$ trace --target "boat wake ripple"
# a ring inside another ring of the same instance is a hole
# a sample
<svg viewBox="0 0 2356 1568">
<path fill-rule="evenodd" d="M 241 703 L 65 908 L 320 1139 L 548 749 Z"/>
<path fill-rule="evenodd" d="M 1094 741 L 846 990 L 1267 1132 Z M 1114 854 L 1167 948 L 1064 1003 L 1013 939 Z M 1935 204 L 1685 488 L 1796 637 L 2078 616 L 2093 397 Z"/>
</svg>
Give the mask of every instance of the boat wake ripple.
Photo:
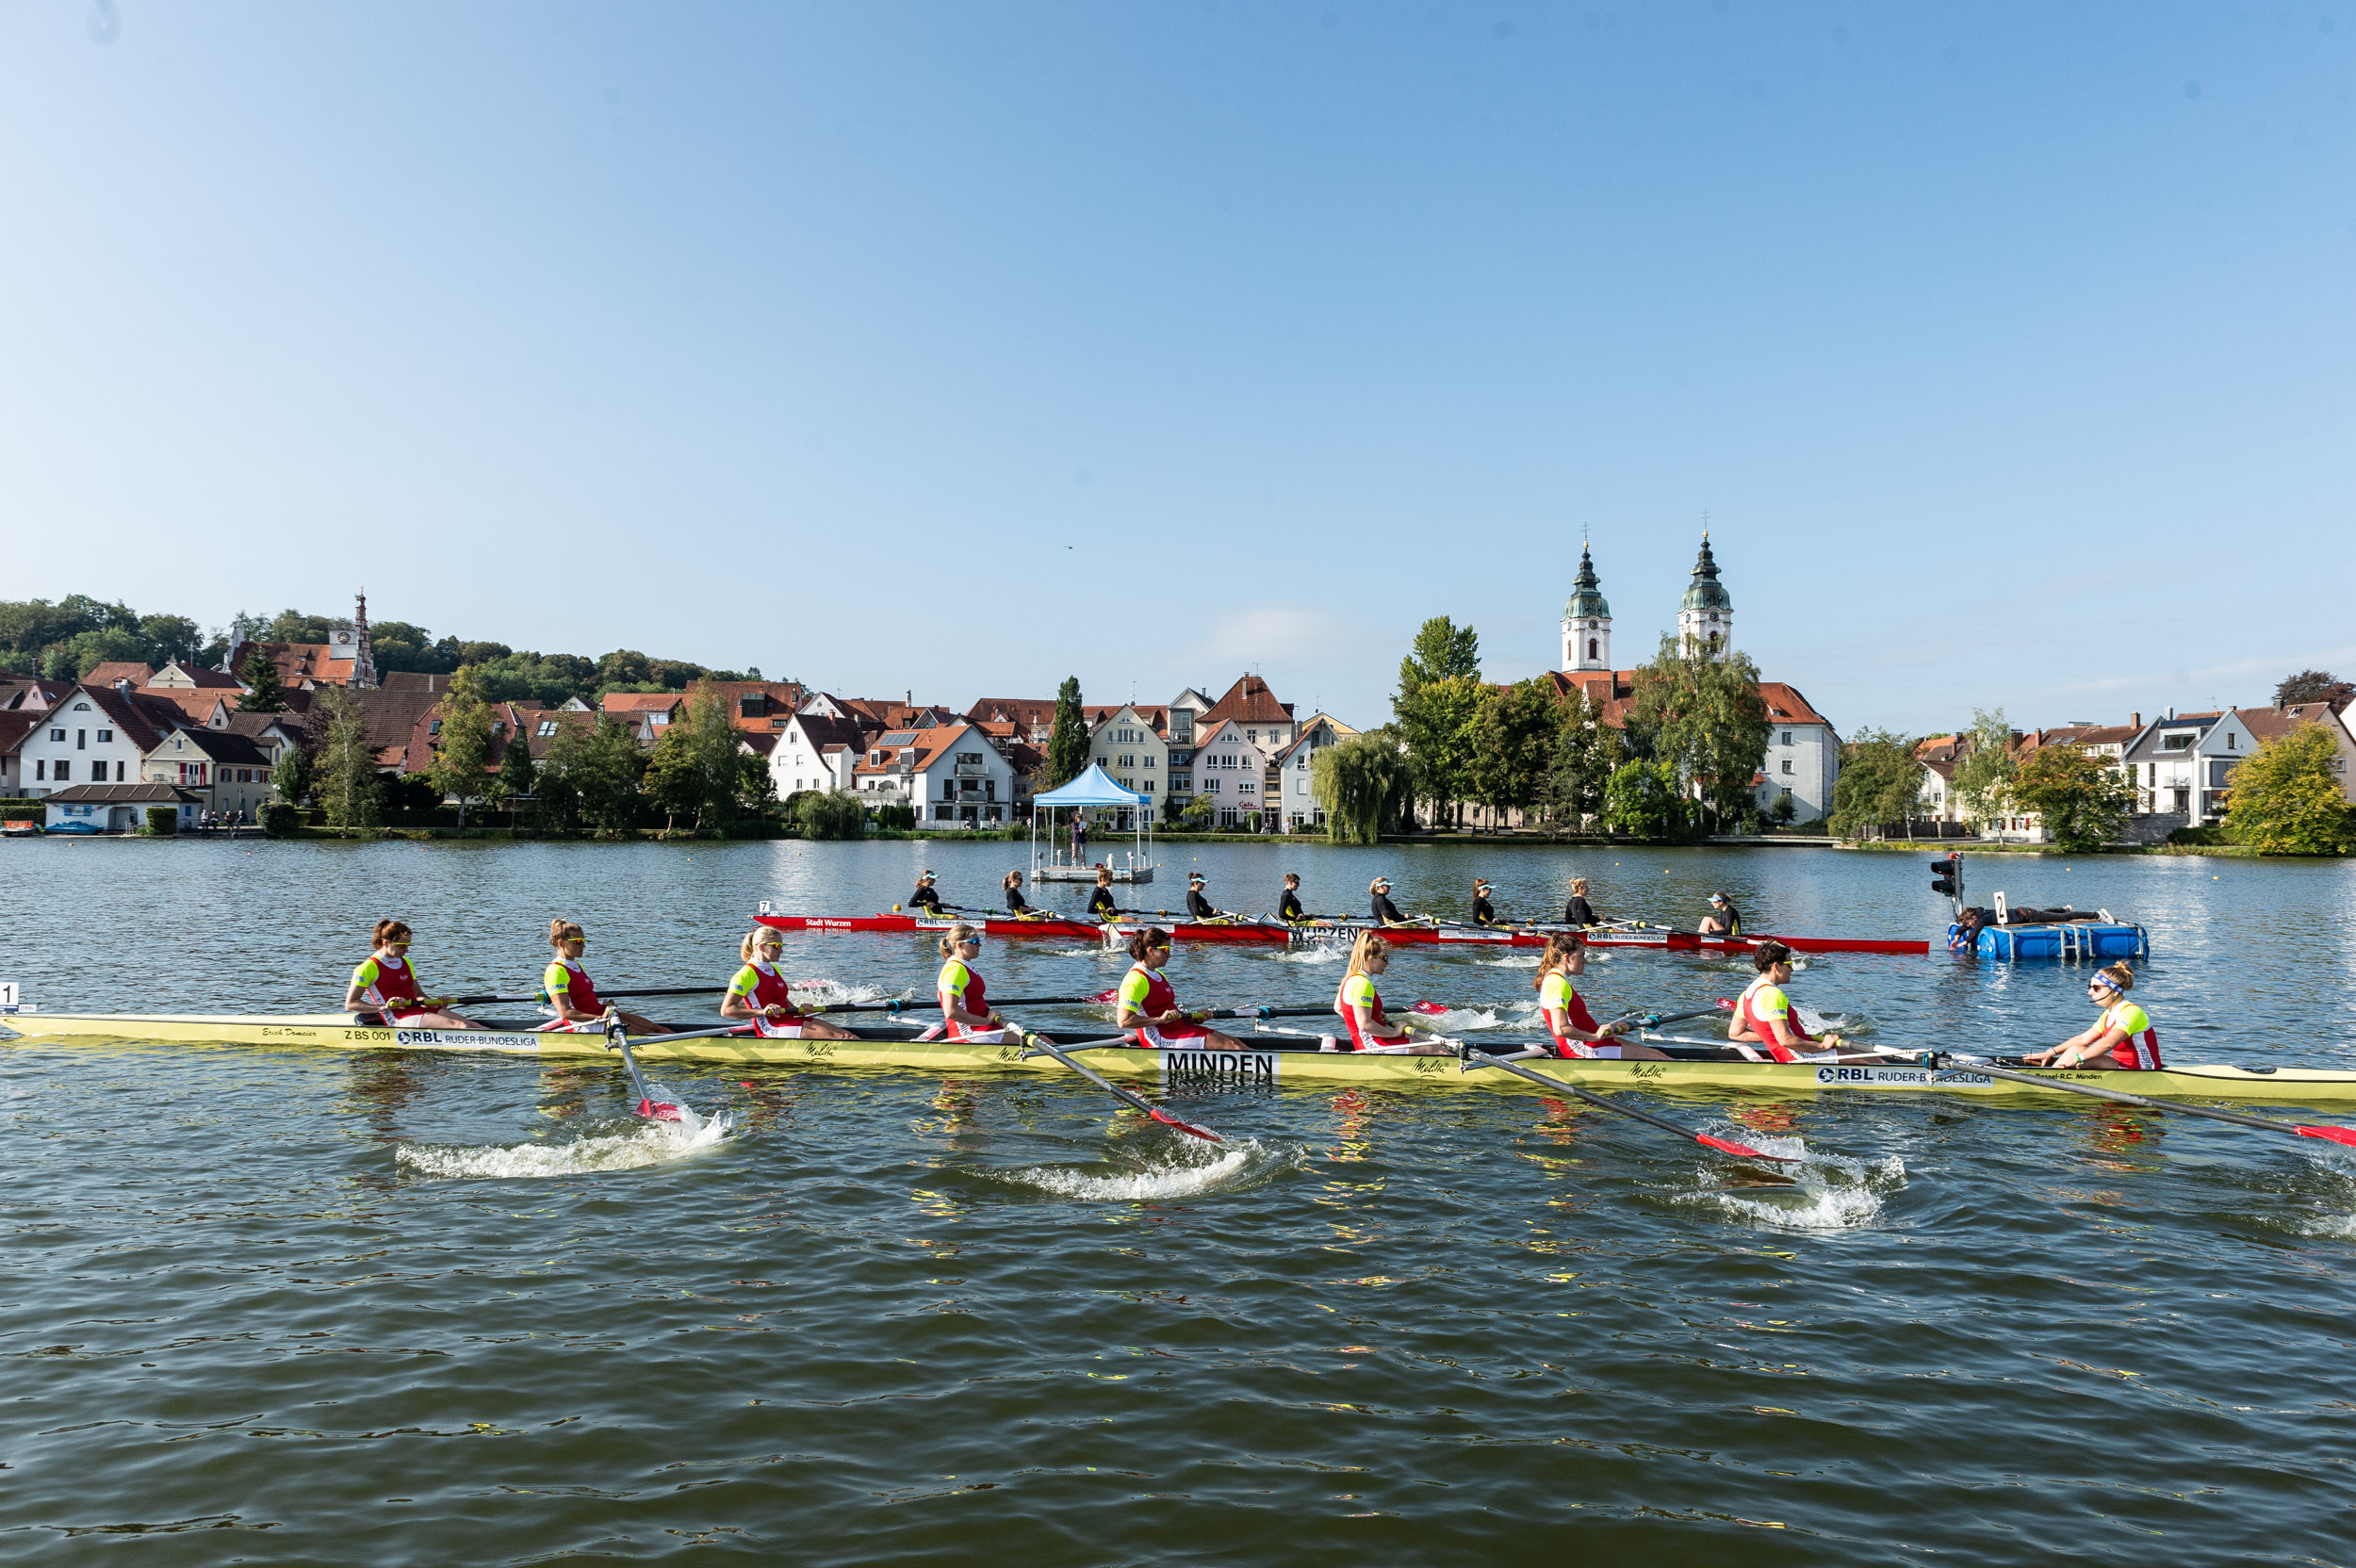
<svg viewBox="0 0 2356 1568">
<path fill-rule="evenodd" d="M 1345 961 L 1349 956 L 1348 947 L 1332 943 L 1313 943 L 1268 953 L 1267 956 L 1270 961 L 1297 964 L 1318 965 Z"/>
<path fill-rule="evenodd" d="M 913 993 L 905 988 L 895 992 L 875 985 L 842 982 L 827 978 L 795 979 L 792 983 L 794 991 L 815 1004 L 830 1005 L 877 1003 L 898 996 L 905 1000 Z"/>
<path fill-rule="evenodd" d="M 1293 1162 L 1293 1156 L 1247 1138 L 1214 1146 L 1188 1139 L 1174 1143 L 1148 1162 L 1126 1170 L 1041 1165 L 989 1173 L 998 1181 L 1083 1201 L 1166 1200 L 1191 1197 L 1243 1184 Z"/>
<path fill-rule="evenodd" d="M 625 1129 L 592 1134 L 564 1142 L 529 1142 L 506 1147 L 405 1145 L 396 1150 L 396 1163 L 417 1176 L 441 1179 L 529 1179 L 630 1169 L 667 1163 L 715 1147 L 728 1135 L 731 1122 L 726 1111 L 707 1119 L 682 1104 L 679 1122 L 633 1119 Z"/>
<path fill-rule="evenodd" d="M 1706 1128 L 1711 1135 L 1745 1144 L 1765 1153 L 1797 1156 L 1802 1164 L 1775 1168 L 1787 1176 L 1789 1184 L 1757 1184 L 1752 1168 L 1718 1159 L 1701 1167 L 1701 1189 L 1683 1196 L 1681 1201 L 1710 1206 L 1738 1220 L 1767 1228 L 1793 1231 L 1833 1231 L 1862 1228 L 1873 1222 L 1882 1212 L 1886 1195 L 1904 1185 L 1906 1168 L 1899 1155 L 1872 1160 L 1810 1151 L 1804 1138 L 1769 1136 L 1731 1121 Z"/>
</svg>

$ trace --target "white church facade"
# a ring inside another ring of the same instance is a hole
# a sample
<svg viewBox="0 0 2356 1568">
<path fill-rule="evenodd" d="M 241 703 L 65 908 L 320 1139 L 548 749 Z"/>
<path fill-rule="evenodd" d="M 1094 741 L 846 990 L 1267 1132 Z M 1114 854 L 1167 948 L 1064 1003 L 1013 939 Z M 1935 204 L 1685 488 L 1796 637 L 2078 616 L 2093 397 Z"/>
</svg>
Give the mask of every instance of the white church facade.
<svg viewBox="0 0 2356 1568">
<path fill-rule="evenodd" d="M 1789 683 L 1761 680 L 1759 689 L 1771 726 L 1766 755 L 1753 790 L 1761 811 L 1773 815 L 1784 795 L 1791 796 L 1791 821 L 1807 822 L 1828 816 L 1839 773 L 1841 740 L 1831 724 Z M 1612 614 L 1593 564 L 1591 547 L 1583 547 L 1578 576 L 1561 623 L 1561 662 L 1555 678 L 1561 691 L 1581 691 L 1606 725 L 1622 727 L 1633 698 L 1634 668 L 1616 669 L 1612 659 Z M 1677 615 L 1677 639 L 1681 653 L 1723 659 L 1733 653 L 1733 607 L 1706 534 Z"/>
</svg>

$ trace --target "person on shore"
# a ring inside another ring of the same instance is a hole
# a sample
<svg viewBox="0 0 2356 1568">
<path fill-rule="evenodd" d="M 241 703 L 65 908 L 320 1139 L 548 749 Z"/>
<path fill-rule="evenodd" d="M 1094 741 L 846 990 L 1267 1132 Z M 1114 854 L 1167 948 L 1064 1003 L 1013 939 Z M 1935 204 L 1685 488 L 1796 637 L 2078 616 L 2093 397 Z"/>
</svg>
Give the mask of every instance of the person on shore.
<svg viewBox="0 0 2356 1568">
<path fill-rule="evenodd" d="M 1374 980 L 1386 972 L 1391 948 L 1376 931 L 1361 930 L 1354 940 L 1347 971 L 1336 996 L 1334 1009 L 1343 1019 L 1349 1031 L 1349 1043 L 1339 1049 L 1387 1054 L 1451 1054 L 1452 1047 L 1415 1042 L 1400 1025 L 1388 1021 Z"/>
<path fill-rule="evenodd" d="M 1388 896 L 1391 884 L 1387 877 L 1378 877 L 1369 885 L 1371 919 L 1382 924 L 1402 924 L 1410 923 Z"/>
<path fill-rule="evenodd" d="M 1837 1035 L 1828 1035 L 1819 1041 L 1800 1026 L 1784 988 L 1792 975 L 1791 950 L 1779 941 L 1768 940 L 1760 943 L 1753 956 L 1757 975 L 1737 1001 L 1728 1028 L 1728 1038 L 1754 1059 L 1757 1054 L 1746 1048 L 1757 1045 L 1778 1062 L 1834 1059 L 1845 1042 Z"/>
<path fill-rule="evenodd" d="M 1149 926 L 1131 935 L 1127 945 L 1134 961 L 1119 987 L 1116 1027 L 1131 1033 L 1137 1046 L 1146 1049 L 1187 1049 L 1236 1051 L 1248 1048 L 1226 1033 L 1204 1026 L 1199 1015 L 1180 1011 L 1164 972 L 1170 955 L 1172 939 L 1169 930 Z"/>
<path fill-rule="evenodd" d="M 1711 893 L 1710 900 L 1711 913 L 1702 919 L 1697 928 L 1700 935 L 1716 935 L 1738 939 L 1742 935 L 1742 916 L 1724 890 Z"/>
<path fill-rule="evenodd" d="M 1583 928 L 1592 927 L 1601 923 L 1586 897 L 1589 886 L 1587 878 L 1574 878 L 1571 887 L 1571 895 L 1567 904 L 1564 918 L 1566 923 Z"/>
<path fill-rule="evenodd" d="M 1095 886 L 1088 904 L 1088 913 L 1108 923 L 1117 919 L 1121 913 L 1113 892 L 1112 874 L 1108 868 L 1099 868 L 1095 874 Z"/>
<path fill-rule="evenodd" d="M 1029 906 L 1023 892 L 1023 873 L 1018 870 L 1008 872 L 1002 880 L 1006 907 L 1012 916 L 1022 919 L 1037 918 L 1038 912 Z"/>
<path fill-rule="evenodd" d="M 448 998 L 425 997 L 406 956 L 412 945 L 413 931 L 404 922 L 384 918 L 374 924 L 371 955 L 355 968 L 343 1003 L 344 1010 L 356 1013 L 376 1012 L 385 1026 L 420 1029 L 480 1030 L 489 1027 L 444 1009 Z"/>
<path fill-rule="evenodd" d="M 540 1027 L 541 1032 L 593 1032 L 604 1027 L 606 1009 L 581 962 L 586 934 L 579 923 L 552 918 L 547 939 L 556 955 L 544 972 L 543 989 L 556 1019 Z M 616 1015 L 625 1028 L 635 1034 L 661 1033 L 662 1026 L 636 1013 L 616 1009 Z"/>
<path fill-rule="evenodd" d="M 1474 883 L 1471 916 L 1474 925 L 1487 926 L 1496 923 L 1497 916 L 1490 899 L 1491 885 L 1487 880 L 1477 878 Z"/>
<path fill-rule="evenodd" d="M 1310 919 L 1298 897 L 1301 878 L 1298 874 L 1288 873 L 1284 875 L 1284 887 L 1278 912 L 1279 918 L 1288 923 L 1301 923 Z"/>
<path fill-rule="evenodd" d="M 2108 1070 L 2164 1070 L 2155 1028 L 2146 1011 L 2125 996 L 2135 981 L 2132 969 L 2123 962 L 2104 967 L 2088 979 L 2088 999 L 2104 1010 L 2095 1025 L 2063 1043 L 2023 1056 L 2031 1064 L 2060 1068 L 2086 1065 Z"/>
<path fill-rule="evenodd" d="M 784 937 L 774 927 L 759 926 L 745 936 L 740 944 L 741 968 L 725 989 L 719 1009 L 723 1018 L 752 1022 L 756 1033 L 764 1037 L 843 1039 L 857 1038 L 853 1032 L 798 1009 L 792 1001 L 790 986 L 777 968 Z"/>
<path fill-rule="evenodd" d="M 1599 1028 L 1573 982 L 1585 972 L 1586 939 L 1580 933 L 1562 933 L 1551 936 L 1542 956 L 1536 981 L 1541 1011 L 1557 1056 L 1633 1059 L 1666 1059 L 1666 1054 L 1648 1046 L 1620 1042 L 1618 1030 Z"/>
<path fill-rule="evenodd" d="M 1229 920 L 1235 918 L 1231 912 L 1222 910 L 1212 905 L 1203 892 L 1205 879 L 1201 873 L 1189 874 L 1186 909 L 1189 919 L 1198 922 Z"/>
<path fill-rule="evenodd" d="M 972 967 L 980 951 L 983 934 L 971 923 L 959 922 L 940 939 L 939 948 L 945 960 L 936 981 L 937 996 L 943 1017 L 943 1037 L 977 1043 L 1002 1043 L 1011 1030 L 1004 1017 L 988 1006 L 985 981 Z"/>
<path fill-rule="evenodd" d="M 941 903 L 935 886 L 936 878 L 934 873 L 927 869 L 920 872 L 916 886 L 908 902 L 911 908 L 935 916 L 941 914 Z"/>
</svg>

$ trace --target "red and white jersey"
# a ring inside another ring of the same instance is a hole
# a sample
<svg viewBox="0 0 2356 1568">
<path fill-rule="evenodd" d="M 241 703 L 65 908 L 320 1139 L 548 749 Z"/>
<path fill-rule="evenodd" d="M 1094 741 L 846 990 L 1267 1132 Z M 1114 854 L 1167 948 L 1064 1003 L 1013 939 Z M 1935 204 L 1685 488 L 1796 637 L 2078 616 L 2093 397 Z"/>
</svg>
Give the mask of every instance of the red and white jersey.
<svg viewBox="0 0 2356 1568">
<path fill-rule="evenodd" d="M 574 1012 L 591 1015 L 602 1014 L 604 1007 L 590 978 L 578 961 L 559 955 L 548 966 L 544 974 L 544 988 L 552 1004 L 562 991 L 564 1000 Z"/>
<path fill-rule="evenodd" d="M 1379 1026 L 1385 1022 L 1383 1005 L 1370 976 L 1362 972 L 1347 977 L 1336 999 L 1336 1010 L 1344 1018 L 1353 1043 L 1351 1049 L 1365 1052 L 1379 1041 L 1369 1041 L 1363 1032 L 1359 1020 L 1359 1009 L 1364 1008 L 1369 1013 L 1373 1023 Z M 1385 1035 L 1381 1039 L 1387 1040 L 1395 1037 Z"/>
<path fill-rule="evenodd" d="M 764 1013 L 771 1004 L 794 1011 L 788 982 L 775 967 L 756 960 L 745 964 L 731 981 L 728 990 L 757 1012 Z"/>
<path fill-rule="evenodd" d="M 354 969 L 353 984 L 364 1003 L 375 1007 L 390 1019 L 426 1010 L 419 1004 L 423 997 L 412 968 L 404 958 L 384 958 L 373 955 Z"/>
<path fill-rule="evenodd" d="M 1598 1054 L 1591 1042 L 1571 1039 L 1555 1028 L 1554 1015 L 1560 1012 L 1567 1025 L 1593 1036 L 1598 1027 L 1567 973 L 1558 970 L 1547 973 L 1541 985 L 1540 1006 L 1557 1055 L 1567 1057 L 1590 1057 Z"/>
<path fill-rule="evenodd" d="M 943 966 L 937 980 L 937 995 L 944 1008 L 945 1038 L 960 1039 L 984 1036 L 996 1038 L 996 1031 L 977 1030 L 947 1017 L 946 1007 L 953 1002 L 968 1014 L 986 1018 L 990 1011 L 986 997 L 986 986 L 982 978 L 959 958 L 952 957 Z"/>
<path fill-rule="evenodd" d="M 2111 1048 L 2109 1054 L 2113 1068 L 2131 1070 L 2163 1070 L 2156 1031 L 2144 1009 L 2135 1004 L 2122 1000 L 2106 1009 L 2102 1021 L 2102 1030 L 2119 1029 L 2126 1037 Z"/>
</svg>

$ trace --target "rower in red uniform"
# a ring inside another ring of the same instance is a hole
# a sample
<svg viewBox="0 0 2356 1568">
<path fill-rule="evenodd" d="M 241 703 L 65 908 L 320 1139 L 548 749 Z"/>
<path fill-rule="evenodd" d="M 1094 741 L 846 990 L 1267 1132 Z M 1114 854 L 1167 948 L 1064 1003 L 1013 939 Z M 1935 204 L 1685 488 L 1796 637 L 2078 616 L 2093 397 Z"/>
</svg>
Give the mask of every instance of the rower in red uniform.
<svg viewBox="0 0 2356 1568">
<path fill-rule="evenodd" d="M 1536 982 L 1542 1012 L 1557 1056 L 1630 1059 L 1666 1059 L 1666 1054 L 1648 1046 L 1620 1042 L 1617 1032 L 1599 1028 L 1572 981 L 1585 972 L 1586 943 L 1583 934 L 1573 932 L 1551 936 L 1542 956 Z"/>
<path fill-rule="evenodd" d="M 988 1005 L 985 981 L 971 966 L 980 950 L 983 936 L 973 924 L 959 922 L 941 938 L 938 945 L 945 960 L 937 979 L 937 994 L 943 1017 L 943 1038 L 997 1044 L 1018 1030 Z"/>
<path fill-rule="evenodd" d="M 2125 998 L 2135 978 L 2128 964 L 2117 963 L 2099 971 L 2088 981 L 2088 998 L 2105 1010 L 2096 1024 L 2070 1040 L 2022 1058 L 2030 1063 L 2060 1068 L 2083 1065 L 2123 1070 L 2164 1070 L 2155 1029 L 2144 1008 Z"/>
<path fill-rule="evenodd" d="M 1126 943 L 1135 962 L 1119 986 L 1116 1027 L 1131 1033 L 1139 1048 L 1234 1051 L 1248 1049 L 1235 1037 L 1203 1024 L 1199 1017 L 1179 1010 L 1172 988 L 1162 972 L 1170 958 L 1172 938 L 1167 930 L 1150 926 L 1134 933 Z"/>
<path fill-rule="evenodd" d="M 1334 1003 L 1334 1010 L 1342 1016 L 1349 1030 L 1350 1043 L 1341 1049 L 1407 1054 L 1450 1054 L 1452 1049 L 1446 1045 L 1415 1043 L 1401 1027 L 1388 1021 L 1373 980 L 1386 972 L 1391 945 L 1375 931 L 1361 930 L 1355 939 L 1346 974 Z"/>
<path fill-rule="evenodd" d="M 755 1034 L 763 1037 L 848 1039 L 859 1037 L 850 1031 L 814 1017 L 793 1004 L 790 986 L 777 967 L 783 945 L 783 936 L 773 927 L 761 926 L 745 935 L 739 947 L 744 964 L 724 992 L 719 1011 L 725 1019 L 750 1021 Z"/>
<path fill-rule="evenodd" d="M 585 931 L 579 923 L 554 919 L 549 923 L 548 941 L 556 956 L 544 972 L 543 989 L 557 1018 L 538 1027 L 539 1032 L 595 1032 L 603 1028 L 606 1009 L 581 962 L 585 945 Z M 640 1034 L 661 1033 L 662 1027 L 640 1015 L 617 1009 L 616 1016 L 628 1031 Z"/>
<path fill-rule="evenodd" d="M 478 1030 L 487 1026 L 440 1009 L 445 998 L 425 998 L 406 956 L 412 944 L 412 928 L 399 920 L 382 919 L 373 926 L 373 952 L 355 969 L 343 1004 L 345 1010 L 356 1013 L 375 1012 L 387 1026 L 422 1029 Z"/>
<path fill-rule="evenodd" d="M 1727 1036 L 1752 1060 L 1758 1054 L 1747 1047 L 1758 1045 L 1777 1062 L 1835 1059 L 1845 1042 L 1836 1034 L 1816 1040 L 1799 1025 L 1788 996 L 1782 988 L 1792 976 L 1791 949 L 1772 939 L 1761 942 L 1752 956 L 1758 975 L 1737 1001 Z"/>
</svg>

